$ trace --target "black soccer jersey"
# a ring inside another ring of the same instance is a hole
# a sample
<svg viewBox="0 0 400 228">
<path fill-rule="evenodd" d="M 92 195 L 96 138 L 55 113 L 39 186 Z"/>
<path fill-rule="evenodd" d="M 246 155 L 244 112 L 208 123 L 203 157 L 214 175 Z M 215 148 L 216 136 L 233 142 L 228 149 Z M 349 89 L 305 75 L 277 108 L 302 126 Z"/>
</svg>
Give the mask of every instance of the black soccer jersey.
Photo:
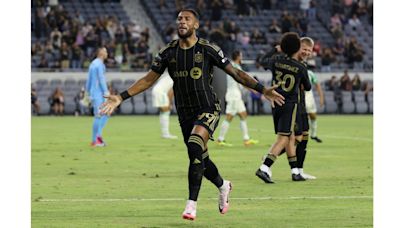
<svg viewBox="0 0 400 228">
<path fill-rule="evenodd" d="M 283 53 L 279 53 L 271 56 L 267 56 L 262 59 L 262 64 L 264 68 L 272 71 L 272 86 L 277 84 L 281 85 L 275 90 L 279 93 L 285 97 L 285 103 L 298 103 L 300 100 L 299 87 L 301 83 L 308 92 L 311 88 L 311 84 L 309 80 L 307 70 L 305 65 L 294 59 L 289 57 Z"/>
<path fill-rule="evenodd" d="M 151 69 L 161 75 L 168 67 L 168 72 L 174 83 L 173 87 L 176 106 L 180 121 L 195 114 L 200 110 L 207 108 L 211 108 L 220 111 L 219 101 L 211 85 L 213 78 L 213 65 L 223 69 L 231 62 L 224 56 L 222 51 L 218 46 L 211 44 L 205 39 L 199 38 L 193 47 L 186 49 L 182 49 L 179 45 L 178 40 L 174 40 L 161 50 L 155 58 L 152 64 Z"/>
</svg>

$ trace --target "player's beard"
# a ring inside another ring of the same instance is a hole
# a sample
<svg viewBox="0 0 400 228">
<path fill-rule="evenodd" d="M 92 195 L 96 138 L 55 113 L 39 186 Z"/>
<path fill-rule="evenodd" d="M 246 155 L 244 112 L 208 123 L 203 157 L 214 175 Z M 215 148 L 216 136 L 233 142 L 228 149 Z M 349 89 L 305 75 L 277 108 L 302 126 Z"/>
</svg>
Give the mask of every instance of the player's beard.
<svg viewBox="0 0 400 228">
<path fill-rule="evenodd" d="M 191 36 L 192 36 L 193 32 L 193 29 L 188 29 L 186 33 L 184 34 L 180 34 L 179 32 L 179 28 L 178 30 L 178 37 L 181 39 L 185 39 Z"/>
</svg>

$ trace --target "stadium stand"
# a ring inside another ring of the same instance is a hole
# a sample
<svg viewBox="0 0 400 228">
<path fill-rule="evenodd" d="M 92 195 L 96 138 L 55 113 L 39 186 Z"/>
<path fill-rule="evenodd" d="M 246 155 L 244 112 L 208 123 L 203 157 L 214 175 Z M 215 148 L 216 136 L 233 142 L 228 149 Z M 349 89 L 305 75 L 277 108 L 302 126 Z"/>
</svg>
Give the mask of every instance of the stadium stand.
<svg viewBox="0 0 400 228">
<path fill-rule="evenodd" d="M 314 38 L 316 45 L 314 49 L 315 57 L 310 63 L 315 65 L 315 71 L 342 72 L 348 69 L 350 73 L 359 72 L 373 72 L 373 46 L 372 1 L 361 0 L 357 1 L 339 1 L 333 0 L 303 1 L 299 0 L 271 1 L 173 0 L 156 1 L 136 0 L 134 4 L 128 1 L 112 0 L 59 0 L 57 5 L 50 6 L 47 0 L 31 0 L 31 71 L 48 71 L 85 72 L 97 46 L 104 45 L 109 49 L 109 58 L 106 62 L 107 71 L 146 71 L 152 58 L 151 49 L 158 49 L 164 43 L 158 43 L 156 48 L 149 46 L 149 30 L 140 26 L 126 14 L 136 4 L 141 4 L 147 16 L 165 43 L 176 37 L 175 24 L 176 15 L 180 8 L 189 7 L 197 9 L 201 16 L 201 25 L 198 35 L 216 42 L 228 53 L 234 49 L 241 49 L 244 55 L 244 70 L 253 72 L 264 71 L 257 63 L 257 59 L 277 42 L 283 31 L 295 31 Z M 359 88 L 342 89 L 340 84 L 333 89 L 326 83 L 322 82 L 326 104 L 321 113 L 373 113 L 373 80 L 364 80 Z M 77 110 L 75 98 L 87 80 L 81 79 L 71 79 L 63 80 L 47 78 L 35 81 L 33 85 L 37 91 L 40 114 L 51 114 L 49 98 L 56 87 L 60 87 L 65 97 L 65 114 L 72 114 Z M 154 114 L 158 111 L 151 106 L 151 89 L 120 106 L 119 114 Z M 111 85 L 118 93 L 132 84 L 135 80 L 121 78 L 111 80 Z M 265 103 L 262 107 L 262 113 L 272 113 L 269 104 Z M 246 99 L 248 110 L 252 111 L 252 101 L 249 94 Z M 326 48 L 333 54 L 332 60 L 324 54 Z M 144 58 L 138 57 L 140 53 L 146 53 Z M 315 96 L 317 104 L 320 97 Z M 176 113 L 175 106 L 171 112 Z"/>
<path fill-rule="evenodd" d="M 335 56 L 335 60 L 332 64 L 330 70 L 335 71 L 346 69 L 354 69 L 360 71 L 372 71 L 372 26 L 369 22 L 372 12 L 363 12 L 373 6 L 367 5 L 366 1 L 358 1 L 364 3 L 353 3 L 350 7 L 343 4 L 335 8 L 336 2 L 328 0 L 318 1 L 311 1 L 316 6 L 310 6 L 305 17 L 299 5 L 301 1 L 291 0 L 281 4 L 265 6 L 262 1 L 243 1 L 244 7 L 251 13 L 243 15 L 238 15 L 238 7 L 229 8 L 222 6 L 221 15 L 213 21 L 213 4 L 206 0 L 203 7 L 198 6 L 198 1 L 192 0 L 184 1 L 164 0 L 165 7 L 160 7 L 158 1 L 150 1 L 140 0 L 158 30 L 162 33 L 165 42 L 177 37 L 173 29 L 178 8 L 193 8 L 199 11 L 204 29 L 200 29 L 199 35 L 216 42 L 228 53 L 233 49 L 239 49 L 243 51 L 245 59 L 253 59 L 261 52 L 266 52 L 273 44 L 277 42 L 281 34 L 272 32 L 268 29 L 272 21 L 277 20 L 283 31 L 295 31 L 311 37 L 317 41 L 319 47 L 314 50 L 316 54 L 315 61 L 317 70 L 321 70 L 322 59 L 321 54 L 323 48 L 330 48 Z M 337 32 L 341 34 L 338 38 L 333 31 L 330 23 L 331 19 L 336 13 L 340 14 L 340 22 L 343 27 Z M 250 41 L 244 41 L 243 37 L 252 34 L 256 27 L 266 39 L 260 43 L 250 37 Z M 351 16 L 360 11 L 365 13 L 360 13 L 360 25 L 353 29 L 350 22 Z M 251 63 L 248 70 L 257 70 L 256 65 Z M 338 51 L 336 45 L 343 46 L 343 52 Z M 314 7 L 315 17 L 310 13 Z M 224 41 L 220 41 L 221 35 Z M 355 53 L 359 49 L 359 55 Z"/>
</svg>

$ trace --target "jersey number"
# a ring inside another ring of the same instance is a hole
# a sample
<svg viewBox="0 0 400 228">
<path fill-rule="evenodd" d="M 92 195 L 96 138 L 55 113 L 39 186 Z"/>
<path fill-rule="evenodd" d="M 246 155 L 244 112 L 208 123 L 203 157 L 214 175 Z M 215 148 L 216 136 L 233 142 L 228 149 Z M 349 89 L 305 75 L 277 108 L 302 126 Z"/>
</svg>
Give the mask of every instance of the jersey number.
<svg viewBox="0 0 400 228">
<path fill-rule="evenodd" d="M 295 79 L 294 75 L 288 74 L 282 75 L 284 74 L 280 71 L 275 71 L 276 73 L 276 77 L 277 83 L 275 81 L 274 84 L 278 84 L 284 91 L 289 92 L 293 89 L 295 83 Z M 289 83 L 286 82 L 289 80 Z M 285 85 L 288 84 L 287 86 Z M 282 77 L 283 75 L 283 79 Z"/>
<path fill-rule="evenodd" d="M 215 125 L 218 122 L 219 116 L 220 115 L 208 113 L 203 113 L 197 118 L 200 120 L 206 125 L 210 128 L 210 130 L 214 131 Z"/>
</svg>

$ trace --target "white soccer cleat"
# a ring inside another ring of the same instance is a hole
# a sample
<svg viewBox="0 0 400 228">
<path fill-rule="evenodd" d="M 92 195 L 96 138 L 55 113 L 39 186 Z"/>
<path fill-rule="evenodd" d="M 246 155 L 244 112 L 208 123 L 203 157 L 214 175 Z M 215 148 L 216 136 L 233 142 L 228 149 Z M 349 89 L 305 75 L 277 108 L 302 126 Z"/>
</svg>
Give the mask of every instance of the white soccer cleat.
<svg viewBox="0 0 400 228">
<path fill-rule="evenodd" d="M 309 174 L 305 173 L 302 171 L 301 170 L 300 174 L 304 179 L 309 180 L 318 179 L 316 177 Z"/>
<path fill-rule="evenodd" d="M 194 220 L 196 217 L 196 212 L 197 202 L 192 200 L 188 200 L 184 211 L 181 218 L 189 220 Z"/>
<path fill-rule="evenodd" d="M 224 180 L 223 184 L 219 189 L 219 210 L 221 214 L 225 214 L 228 210 L 229 208 L 229 195 L 231 190 L 232 192 L 232 184 L 230 181 Z"/>
<path fill-rule="evenodd" d="M 167 139 L 177 139 L 178 137 L 174 135 L 169 134 L 167 135 L 162 135 L 162 138 Z"/>
</svg>

